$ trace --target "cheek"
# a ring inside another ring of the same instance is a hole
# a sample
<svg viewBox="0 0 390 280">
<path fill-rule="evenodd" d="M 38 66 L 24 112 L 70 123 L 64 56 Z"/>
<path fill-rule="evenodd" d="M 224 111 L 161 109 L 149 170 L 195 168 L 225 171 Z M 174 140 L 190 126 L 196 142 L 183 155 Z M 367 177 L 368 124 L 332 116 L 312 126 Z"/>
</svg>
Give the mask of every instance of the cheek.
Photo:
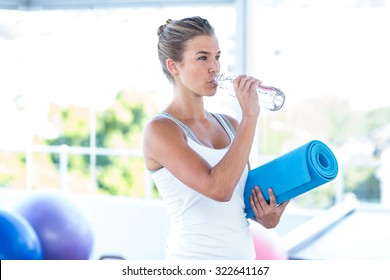
<svg viewBox="0 0 390 280">
<path fill-rule="evenodd" d="M 192 66 L 193 67 L 187 67 L 185 71 L 183 72 L 182 73 L 182 82 L 188 85 L 196 85 L 201 79 L 202 75 L 200 69 L 197 68 Z"/>
</svg>

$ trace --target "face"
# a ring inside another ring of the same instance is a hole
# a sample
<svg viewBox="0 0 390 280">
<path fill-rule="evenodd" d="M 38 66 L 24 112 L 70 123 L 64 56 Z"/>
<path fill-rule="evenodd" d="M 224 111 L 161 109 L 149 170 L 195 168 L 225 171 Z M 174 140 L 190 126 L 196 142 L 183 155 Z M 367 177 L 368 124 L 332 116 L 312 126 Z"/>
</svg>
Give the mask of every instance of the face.
<svg viewBox="0 0 390 280">
<path fill-rule="evenodd" d="M 213 82 L 213 78 L 214 74 L 219 72 L 220 68 L 220 64 L 219 60 L 221 52 L 219 48 L 219 44 L 217 38 L 204 35 L 206 36 L 198 36 L 187 42 L 187 46 L 183 54 L 183 61 L 177 64 L 177 75 L 176 77 L 179 82 L 179 84 L 198 95 L 209 96 L 216 94 L 216 86 Z"/>
</svg>

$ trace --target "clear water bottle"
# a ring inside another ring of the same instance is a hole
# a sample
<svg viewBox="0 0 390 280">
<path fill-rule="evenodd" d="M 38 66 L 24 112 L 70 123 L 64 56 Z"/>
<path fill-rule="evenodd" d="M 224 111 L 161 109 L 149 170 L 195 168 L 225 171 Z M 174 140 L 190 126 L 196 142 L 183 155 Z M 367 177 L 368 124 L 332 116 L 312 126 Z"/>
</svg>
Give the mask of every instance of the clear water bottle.
<svg viewBox="0 0 390 280">
<path fill-rule="evenodd" d="M 283 92 L 279 89 L 274 87 L 259 85 L 257 89 L 259 96 L 259 102 L 261 106 L 271 111 L 276 111 L 280 109 L 283 105 L 285 100 L 285 96 Z M 230 95 L 235 97 L 233 83 L 233 81 L 239 76 L 235 75 L 222 74 L 220 73 L 215 75 L 214 80 L 215 84 L 217 84 L 220 88 L 225 89 L 230 93 Z"/>
</svg>

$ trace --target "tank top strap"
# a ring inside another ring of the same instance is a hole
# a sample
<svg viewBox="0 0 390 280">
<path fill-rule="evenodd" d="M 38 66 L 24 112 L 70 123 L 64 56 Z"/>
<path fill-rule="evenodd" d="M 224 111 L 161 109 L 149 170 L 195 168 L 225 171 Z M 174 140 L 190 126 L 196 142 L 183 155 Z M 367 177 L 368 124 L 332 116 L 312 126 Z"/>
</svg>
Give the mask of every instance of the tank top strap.
<svg viewBox="0 0 390 280">
<path fill-rule="evenodd" d="M 157 115 L 157 116 L 161 117 L 165 117 L 170 119 L 180 126 L 189 138 L 195 142 L 203 146 L 203 145 L 196 136 L 190 129 L 190 128 L 180 121 L 168 113 L 166 112 L 162 112 Z M 212 113 L 212 115 L 216 118 L 228 135 L 231 141 L 233 141 L 235 133 L 235 131 L 232 125 L 225 115 L 221 114 Z"/>
<path fill-rule="evenodd" d="M 230 122 L 224 114 L 218 114 L 212 113 L 212 114 L 219 122 L 227 133 L 232 142 L 233 141 L 235 134 L 235 130 L 231 123 Z"/>
<path fill-rule="evenodd" d="M 189 138 L 195 142 L 201 145 L 203 145 L 198 139 L 194 133 L 190 130 L 190 128 L 180 121 L 168 113 L 166 112 L 162 112 L 157 115 L 157 116 L 161 117 L 165 117 L 170 119 L 175 122 L 178 126 L 180 126 L 187 136 Z"/>
</svg>

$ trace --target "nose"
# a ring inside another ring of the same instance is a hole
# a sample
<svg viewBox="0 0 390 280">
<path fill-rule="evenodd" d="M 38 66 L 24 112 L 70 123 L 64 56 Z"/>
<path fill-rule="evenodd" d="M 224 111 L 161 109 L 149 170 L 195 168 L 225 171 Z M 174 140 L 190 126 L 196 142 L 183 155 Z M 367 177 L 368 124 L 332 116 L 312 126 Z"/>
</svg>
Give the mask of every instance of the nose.
<svg viewBox="0 0 390 280">
<path fill-rule="evenodd" d="M 215 59 L 213 59 L 210 66 L 210 72 L 214 73 L 218 73 L 220 70 L 220 64 L 219 60 Z"/>
</svg>

